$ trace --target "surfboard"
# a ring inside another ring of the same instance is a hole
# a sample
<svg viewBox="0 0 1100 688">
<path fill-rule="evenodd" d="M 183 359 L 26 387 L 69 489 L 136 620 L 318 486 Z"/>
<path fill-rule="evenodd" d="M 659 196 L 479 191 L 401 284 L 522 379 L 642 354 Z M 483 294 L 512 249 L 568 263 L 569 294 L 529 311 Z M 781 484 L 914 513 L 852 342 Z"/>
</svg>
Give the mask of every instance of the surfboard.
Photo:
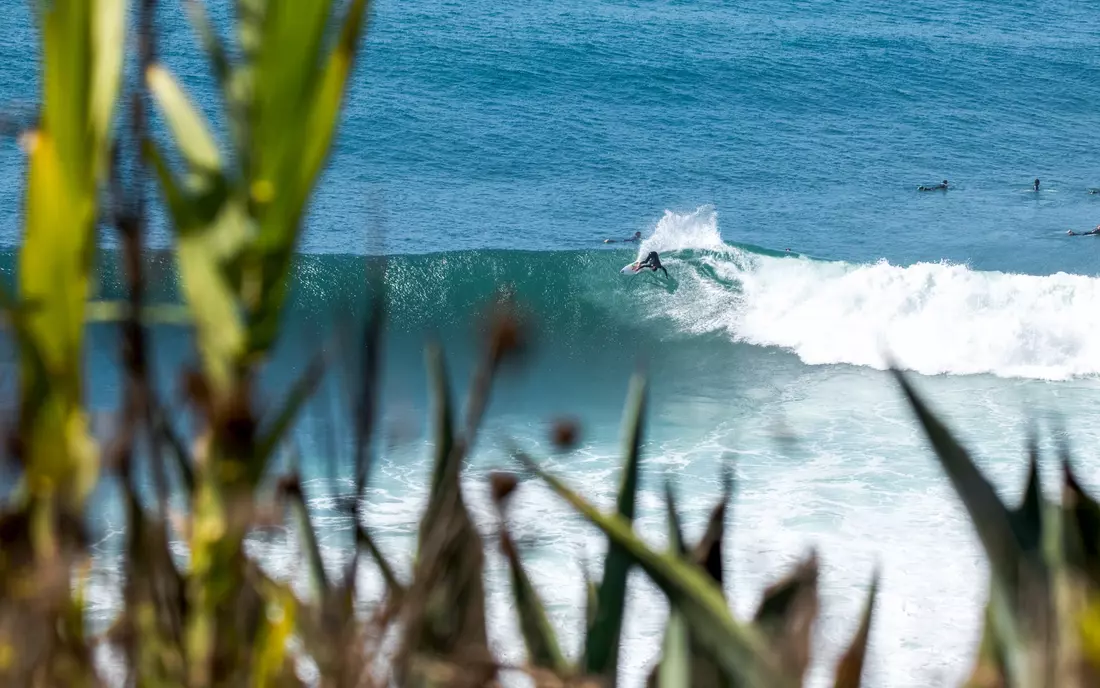
<svg viewBox="0 0 1100 688">
<path fill-rule="evenodd" d="M 637 262 L 633 262 L 623 267 L 620 271 L 621 274 L 629 274 L 631 275 L 636 274 L 642 270 L 637 267 Z"/>
</svg>

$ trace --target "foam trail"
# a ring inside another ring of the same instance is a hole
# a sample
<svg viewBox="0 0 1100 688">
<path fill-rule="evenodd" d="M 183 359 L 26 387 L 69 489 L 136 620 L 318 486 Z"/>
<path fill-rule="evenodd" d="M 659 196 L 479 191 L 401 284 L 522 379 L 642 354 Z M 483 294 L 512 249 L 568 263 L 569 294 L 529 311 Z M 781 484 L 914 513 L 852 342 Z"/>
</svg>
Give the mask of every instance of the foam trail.
<svg viewBox="0 0 1100 688">
<path fill-rule="evenodd" d="M 883 261 L 872 264 L 855 264 L 790 257 L 769 257 L 721 244 L 714 213 L 703 209 L 687 215 L 666 214 L 646 244 L 680 252 L 675 275 L 681 284 L 674 295 L 650 299 L 649 307 L 677 321 L 681 329 L 693 333 L 725 331 L 736 341 L 791 350 L 806 364 L 851 364 L 884 369 L 888 353 L 904 368 L 924 374 L 978 374 L 1055 380 L 1100 374 L 1100 278 L 1062 273 L 1038 276 L 976 271 L 961 265 L 927 262 L 902 267 Z"/>
</svg>

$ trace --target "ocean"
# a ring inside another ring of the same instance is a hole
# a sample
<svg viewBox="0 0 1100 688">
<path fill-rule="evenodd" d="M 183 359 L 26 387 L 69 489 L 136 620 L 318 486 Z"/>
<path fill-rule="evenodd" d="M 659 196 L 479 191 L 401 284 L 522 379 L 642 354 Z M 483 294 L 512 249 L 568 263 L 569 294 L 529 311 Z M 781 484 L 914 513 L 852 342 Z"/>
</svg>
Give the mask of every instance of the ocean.
<svg viewBox="0 0 1100 688">
<path fill-rule="evenodd" d="M 962 438 L 1007 500 L 1021 494 L 1028 422 L 1043 431 L 1045 491 L 1056 495 L 1055 440 L 1068 439 L 1084 483 L 1098 489 L 1100 418 L 1087 410 L 1100 399 L 1100 238 L 1066 236 L 1100 223 L 1100 149 L 1093 145 L 1100 123 L 1100 18 L 1084 3 L 933 0 L 917 4 L 761 0 L 753 3 L 542 0 L 515 4 L 377 0 L 335 148 L 312 205 L 295 272 L 286 330 L 265 379 L 276 388 L 294 378 L 350 305 L 364 299 L 366 254 L 386 254 L 390 318 L 384 361 L 385 440 L 368 495 L 367 519 L 392 557 L 405 562 L 426 493 L 428 447 L 423 346 L 429 333 L 442 341 L 456 388 L 464 391 L 478 348 L 477 317 L 502 285 L 515 294 L 535 325 L 529 361 L 501 378 L 465 482 L 478 525 L 488 537 L 496 527 L 485 484 L 488 471 L 508 465 L 503 439 L 514 437 L 600 505 L 611 506 L 617 484 L 621 416 L 630 375 L 641 367 L 649 373 L 651 392 L 638 530 L 655 544 L 664 543 L 664 482 L 676 486 L 689 536 L 697 536 L 719 491 L 719 469 L 732 461 L 737 481 L 730 521 L 727 589 L 739 617 L 751 614 L 762 590 L 814 547 L 821 559 L 822 608 L 810 684 L 822 687 L 852 630 L 875 566 L 882 567 L 882 586 L 872 634 L 867 686 L 924 686 L 958 682 L 970 668 L 987 587 L 987 568 L 976 537 L 885 366 L 892 356 Z M 582 622 L 580 562 L 598 560 L 604 541 L 546 490 L 530 482 L 517 493 L 512 516 L 529 568 L 569 648 L 575 650 Z M 335 504 L 323 494 L 351 474 L 333 455 L 346 435 L 339 376 L 333 377 L 294 432 L 318 519 L 335 522 Z M 21 113 L 37 98 L 36 34 L 27 3 L 7 2 L 0 11 L 0 101 Z M 159 3 L 160 55 L 215 122 L 220 102 L 178 0 Z M 657 655 L 667 605 L 640 573 L 631 582 L 621 685 L 639 686 Z M 20 238 L 23 157 L 11 138 L 0 141 L 0 271 L 9 274 Z M 108 329 L 95 328 L 89 340 L 89 405 L 104 412 L 118 402 L 117 344 Z M 490 627 L 493 642 L 506 660 L 523 657 L 502 561 L 490 551 Z M 178 363 L 190 356 L 187 334 L 164 327 L 156 332 L 158 380 L 170 392 Z M 547 429 L 560 416 L 581 422 L 581 446 L 567 454 L 551 451 Z M 620 275 L 621 266 L 657 250 L 672 279 Z M 149 258 L 159 293 L 171 294 L 171 261 L 160 253 Z M 104 553 L 118 540 L 117 514 L 108 506 L 98 515 Z M 257 540 L 254 551 L 273 567 L 292 570 L 286 551 Z M 107 585 L 93 599 L 93 612 L 107 619 L 119 602 Z M 153 248 L 168 246 L 171 232 L 158 212 L 149 239 Z M 348 534 L 333 531 L 323 544 L 335 562 Z M 227 28 L 232 3 L 210 2 L 218 26 Z M 945 179 L 951 189 L 921 194 L 916 187 Z M 107 293 L 118 288 L 109 264 L 99 282 Z M 603 244 L 639 232 L 641 244 Z"/>
</svg>

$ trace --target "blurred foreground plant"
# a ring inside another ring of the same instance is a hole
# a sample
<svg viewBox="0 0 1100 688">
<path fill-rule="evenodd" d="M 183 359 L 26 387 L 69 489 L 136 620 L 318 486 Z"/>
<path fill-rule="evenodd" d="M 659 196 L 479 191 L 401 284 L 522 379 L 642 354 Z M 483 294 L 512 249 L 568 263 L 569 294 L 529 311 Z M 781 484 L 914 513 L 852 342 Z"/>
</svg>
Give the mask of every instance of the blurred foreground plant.
<svg viewBox="0 0 1100 688">
<path fill-rule="evenodd" d="M 190 554 L 182 629 L 187 679 L 191 685 L 227 684 L 246 679 L 259 641 L 263 676 L 282 680 L 286 629 L 279 630 L 264 612 L 264 603 L 279 605 L 281 618 L 295 614 L 290 595 L 262 577 L 244 557 L 243 540 L 258 516 L 253 494 L 322 373 L 322 363 L 312 364 L 265 421 L 254 408 L 253 387 L 257 369 L 277 338 L 287 287 L 288 275 L 307 203 L 328 153 L 367 12 L 367 0 L 350 0 L 334 42 L 327 39 L 334 3 L 324 0 L 303 4 L 292 0 L 242 0 L 237 3 L 236 32 L 241 59 L 233 63 L 198 2 L 189 3 L 193 22 L 210 58 L 223 97 L 233 153 L 225 159 L 203 118 L 164 67 L 149 66 L 144 75 L 186 165 L 182 177 L 169 168 L 167 157 L 150 137 L 142 143 L 154 168 L 173 223 L 183 291 L 196 328 L 203 372 L 191 375 L 189 387 L 193 408 L 207 424 L 194 449 L 195 476 L 188 535 Z M 334 587 L 314 564 L 314 590 L 323 609 L 341 608 L 347 617 L 353 577 Z M 297 511 L 300 529 L 309 530 L 300 488 L 286 492 Z M 323 669 L 336 666 L 336 658 L 321 662 Z"/>
<path fill-rule="evenodd" d="M 124 8 L 122 0 L 57 0 L 39 10 L 43 76 L 42 103 L 37 127 L 22 137 L 29 158 L 24 205 L 25 222 L 18 267 L 18 295 L 4 295 L 4 308 L 20 354 L 18 420 L 13 441 L 6 446 L 21 471 L 21 482 L 0 516 L 0 591 L 0 684 L 86 685 L 91 674 L 91 660 L 83 630 L 83 584 L 70 594 L 70 578 L 86 568 L 86 547 L 81 519 L 85 501 L 99 474 L 99 449 L 90 436 L 83 400 L 83 335 L 94 249 L 99 185 L 106 180 L 114 110 L 123 58 Z"/>
<path fill-rule="evenodd" d="M 366 0 L 350 0 L 337 27 L 331 1 L 238 0 L 236 30 L 240 59 L 232 63 L 197 2 L 188 4 L 223 94 L 231 152 L 224 156 L 201 116 L 166 70 L 154 64 L 149 35 L 140 53 L 145 80 L 173 134 L 184 168 L 179 172 L 145 130 L 140 91 L 135 94 L 134 128 L 154 169 L 175 230 L 175 254 L 202 365 L 182 376 L 189 404 L 200 422 L 189 442 L 175 435 L 146 379 L 140 248 L 143 205 L 116 218 L 125 241 L 130 291 L 123 348 L 129 379 L 121 428 L 105 452 L 91 439 L 83 403 L 82 370 L 99 189 L 118 174 L 111 166 L 111 126 L 123 58 L 125 6 L 122 0 L 56 0 L 40 7 L 44 64 L 42 121 L 25 139 L 30 159 L 18 288 L 3 304 L 20 353 L 19 415 L 9 448 L 22 478 L 0 516 L 0 683 L 15 686 L 94 686 L 106 683 L 92 653 L 100 642 L 115 648 L 130 686 L 497 685 L 503 668 L 490 649 L 485 610 L 485 554 L 459 479 L 482 426 L 497 371 L 524 346 L 524 331 L 507 312 L 499 313 L 475 371 L 461 422 L 453 406 L 442 348 L 431 344 L 426 355 L 434 411 L 430 486 L 409 581 L 402 581 L 364 524 L 362 498 L 370 476 L 384 315 L 379 284 L 359 338 L 349 414 L 354 420 L 354 490 L 346 516 L 352 521 L 351 556 L 337 577 L 326 569 L 300 476 L 294 469 L 265 494 L 260 487 L 327 366 L 324 358 L 313 362 L 277 405 L 261 409 L 253 386 L 280 332 L 290 266 L 307 204 L 327 154 L 367 13 Z M 812 630 L 818 611 L 818 559 L 813 552 L 765 592 L 752 620 L 736 620 L 725 599 L 723 542 L 731 476 L 698 544 L 685 543 L 671 489 L 666 490 L 668 551 L 658 552 L 634 532 L 646 410 L 646 381 L 631 381 L 623 424 L 623 468 L 614 513 L 604 514 L 517 448 L 514 455 L 608 538 L 599 581 L 582 580 L 587 602 L 580 657 L 567 657 L 508 527 L 518 479 L 496 473 L 491 487 L 527 657 L 522 669 L 542 685 L 621 684 L 619 655 L 629 574 L 636 566 L 664 592 L 670 605 L 659 660 L 647 682 L 662 686 L 791 686 L 803 684 L 810 664 Z M 897 379 L 969 514 L 989 558 L 992 577 L 982 643 L 969 686 L 1100 685 L 1100 507 L 1081 487 L 1064 452 L 1062 502 L 1042 500 L 1034 447 L 1024 501 L 1007 509 L 958 442 L 898 372 Z M 90 547 L 83 530 L 87 498 L 100 472 L 100 459 L 119 479 L 127 520 L 122 609 L 103 638 L 88 638 L 84 603 Z M 244 551 L 245 537 L 260 527 L 284 523 L 299 538 L 310 590 L 300 598 L 287 581 L 271 579 Z M 853 639 L 835 669 L 836 687 L 861 684 L 878 584 L 876 572 Z M 388 591 L 376 615 L 366 616 L 356 586 L 363 553 L 372 559 Z M 145 437 L 157 489 L 154 510 L 142 503 L 131 466 L 138 437 Z M 168 514 L 164 470 L 174 466 L 189 506 L 185 514 Z M 170 550 L 172 540 L 186 541 L 189 560 L 181 566 Z M 143 0 L 140 26 L 150 31 L 153 2 Z"/>
</svg>

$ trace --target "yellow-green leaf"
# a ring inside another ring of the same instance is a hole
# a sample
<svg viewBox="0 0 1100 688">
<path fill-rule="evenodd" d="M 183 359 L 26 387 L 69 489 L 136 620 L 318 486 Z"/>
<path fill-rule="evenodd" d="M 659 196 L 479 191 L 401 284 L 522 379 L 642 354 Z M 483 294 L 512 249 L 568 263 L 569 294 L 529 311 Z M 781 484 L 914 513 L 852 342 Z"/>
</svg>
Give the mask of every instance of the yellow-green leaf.
<svg viewBox="0 0 1100 688">
<path fill-rule="evenodd" d="M 317 92 L 312 101 L 306 126 L 305 148 L 302 161 L 298 195 L 308 194 L 320 172 L 330 147 L 347 84 L 353 65 L 368 6 L 367 0 L 353 0 L 342 27 L 338 43 L 330 54 Z"/>
<path fill-rule="evenodd" d="M 126 42 L 125 27 L 126 2 L 122 0 L 95 0 L 91 21 L 90 53 L 91 57 L 91 87 L 89 109 L 89 117 L 95 149 L 92 165 L 95 174 L 101 178 L 105 176 L 108 148 L 107 143 L 118 94 Z"/>
<path fill-rule="evenodd" d="M 179 85 L 165 68 L 155 65 L 148 69 L 146 80 L 149 88 L 174 135 L 174 139 L 186 161 L 193 169 L 204 172 L 214 172 L 221 170 L 221 162 L 216 141 L 210 131 L 203 117 L 192 104 L 190 100 Z"/>
</svg>

